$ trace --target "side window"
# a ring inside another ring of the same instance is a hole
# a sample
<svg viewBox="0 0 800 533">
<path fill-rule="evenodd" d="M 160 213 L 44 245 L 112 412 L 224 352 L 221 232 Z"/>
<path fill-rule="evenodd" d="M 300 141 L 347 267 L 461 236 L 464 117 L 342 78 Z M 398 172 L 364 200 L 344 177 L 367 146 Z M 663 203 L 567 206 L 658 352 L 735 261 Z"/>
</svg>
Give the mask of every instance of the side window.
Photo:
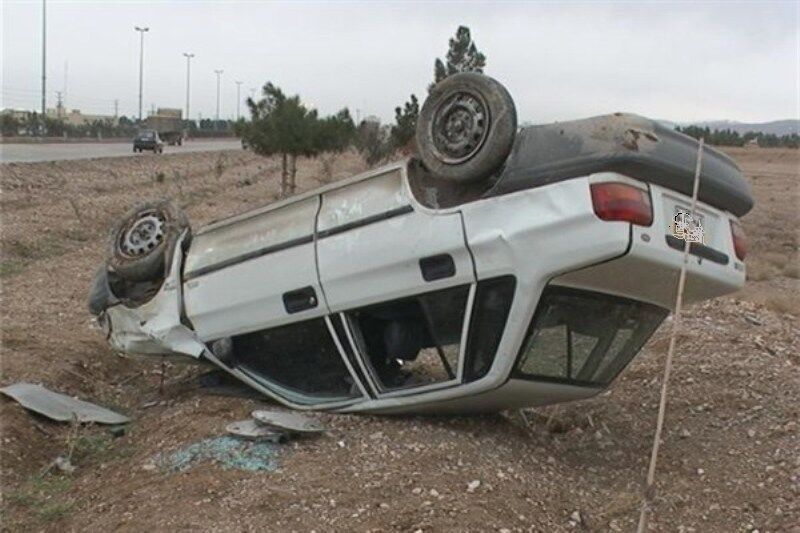
<svg viewBox="0 0 800 533">
<path fill-rule="evenodd" d="M 550 287 L 544 291 L 518 361 L 515 373 L 516 377 L 561 381 L 587 385 L 604 386 L 609 384 L 636 354 L 666 316 L 667 310 L 645 303 L 586 291 L 554 287 Z"/>
<path fill-rule="evenodd" d="M 485 376 L 491 367 L 503 334 L 513 299 L 516 282 L 514 276 L 504 276 L 478 282 L 473 306 L 465 357 L 464 380 L 468 382 L 477 380 Z"/>
<path fill-rule="evenodd" d="M 355 339 L 373 375 L 383 391 L 423 386 L 450 381 L 457 378 L 461 340 L 470 285 L 462 286 L 418 295 L 351 311 L 347 315 Z"/>
<path fill-rule="evenodd" d="M 324 319 L 320 318 L 241 335 L 233 337 L 233 359 L 236 366 L 298 394 L 322 400 L 354 398 L 360 396 L 360 392 L 342 359 Z"/>
</svg>

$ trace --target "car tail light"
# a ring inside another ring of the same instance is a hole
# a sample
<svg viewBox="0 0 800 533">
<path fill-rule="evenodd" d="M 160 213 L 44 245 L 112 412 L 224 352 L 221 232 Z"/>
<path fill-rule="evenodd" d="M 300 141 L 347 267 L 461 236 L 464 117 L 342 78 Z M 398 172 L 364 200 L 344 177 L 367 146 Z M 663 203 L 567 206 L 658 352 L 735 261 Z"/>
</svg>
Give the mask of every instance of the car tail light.
<svg viewBox="0 0 800 533">
<path fill-rule="evenodd" d="M 735 253 L 738 259 L 743 261 L 745 259 L 747 251 L 747 241 L 745 233 L 741 225 L 737 222 L 733 220 L 730 220 L 731 231 L 732 235 Z"/>
<path fill-rule="evenodd" d="M 595 212 L 600 219 L 608 221 L 626 221 L 637 225 L 648 226 L 652 224 L 653 216 L 652 208 L 648 192 L 628 184 L 612 182 L 590 184 L 593 207 Z"/>
</svg>

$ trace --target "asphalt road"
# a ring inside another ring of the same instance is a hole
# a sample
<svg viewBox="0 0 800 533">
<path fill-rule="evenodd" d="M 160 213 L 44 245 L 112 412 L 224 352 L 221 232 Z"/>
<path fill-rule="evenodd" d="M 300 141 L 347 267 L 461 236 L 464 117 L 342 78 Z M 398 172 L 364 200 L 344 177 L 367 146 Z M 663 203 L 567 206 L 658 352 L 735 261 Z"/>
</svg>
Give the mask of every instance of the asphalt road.
<svg viewBox="0 0 800 533">
<path fill-rule="evenodd" d="M 111 157 L 160 157 L 150 152 L 146 152 L 142 154 L 134 154 L 132 148 L 132 141 L 107 143 L 0 143 L 0 162 L 33 162 Z M 189 140 L 182 146 L 165 146 L 163 154 L 207 151 L 214 151 L 236 149 L 241 149 L 241 142 L 237 139 L 214 139 L 212 140 Z"/>
</svg>

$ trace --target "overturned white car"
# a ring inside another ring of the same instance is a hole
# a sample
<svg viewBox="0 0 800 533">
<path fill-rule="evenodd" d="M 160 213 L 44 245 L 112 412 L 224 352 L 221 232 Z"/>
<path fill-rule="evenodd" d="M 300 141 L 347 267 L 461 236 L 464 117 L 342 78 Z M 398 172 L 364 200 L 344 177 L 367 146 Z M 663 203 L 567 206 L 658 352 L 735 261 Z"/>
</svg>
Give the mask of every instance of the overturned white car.
<svg viewBox="0 0 800 533">
<path fill-rule="evenodd" d="M 471 73 L 451 76 L 436 87 L 423 106 L 417 130 L 418 156 L 191 231 L 183 215 L 169 203 L 157 202 L 135 208 L 113 232 L 111 257 L 97 275 L 89 303 L 114 346 L 126 352 L 207 360 L 263 393 L 293 408 L 382 413 L 489 411 L 587 398 L 605 389 L 628 364 L 666 316 L 673 303 L 684 243 L 673 231 L 676 212 L 688 212 L 698 143 L 651 120 L 623 114 L 517 129 L 513 102 L 503 87 L 489 77 Z M 737 218 L 748 212 L 754 201 L 737 165 L 719 151 L 705 149 L 696 218 L 702 221 L 703 241 L 691 243 L 685 302 L 699 301 L 735 291 L 745 283 L 745 242 Z"/>
</svg>

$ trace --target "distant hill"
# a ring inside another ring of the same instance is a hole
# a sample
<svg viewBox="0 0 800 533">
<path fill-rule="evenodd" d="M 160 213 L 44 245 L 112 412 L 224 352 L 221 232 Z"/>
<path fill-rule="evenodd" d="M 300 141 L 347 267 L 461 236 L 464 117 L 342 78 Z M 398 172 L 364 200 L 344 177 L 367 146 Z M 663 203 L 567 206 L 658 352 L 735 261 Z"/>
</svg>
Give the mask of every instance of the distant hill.
<svg viewBox="0 0 800 533">
<path fill-rule="evenodd" d="M 677 125 L 682 127 L 692 125 L 704 128 L 707 127 L 711 130 L 724 130 L 729 129 L 740 134 L 751 132 L 760 132 L 766 134 L 773 134 L 778 136 L 789 135 L 793 133 L 800 134 L 800 120 L 794 119 L 787 119 L 761 123 L 747 123 L 725 120 L 690 122 L 677 123 L 669 121 L 661 121 L 673 128 Z"/>
</svg>

